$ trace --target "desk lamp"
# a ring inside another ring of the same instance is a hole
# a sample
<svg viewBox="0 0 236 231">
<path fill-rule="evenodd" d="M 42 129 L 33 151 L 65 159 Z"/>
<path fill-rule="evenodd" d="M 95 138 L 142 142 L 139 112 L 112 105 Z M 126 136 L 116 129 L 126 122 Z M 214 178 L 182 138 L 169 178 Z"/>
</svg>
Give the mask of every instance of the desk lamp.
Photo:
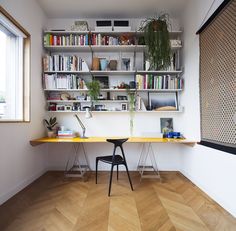
<svg viewBox="0 0 236 231">
<path fill-rule="evenodd" d="M 81 138 L 89 138 L 85 136 L 86 129 L 84 125 L 80 119 L 77 115 L 76 113 L 75 116 L 77 119 L 81 127 L 83 132 Z M 90 113 L 91 112 L 86 110 L 85 118 L 87 118 L 87 119 L 92 117 L 92 114 Z"/>
</svg>

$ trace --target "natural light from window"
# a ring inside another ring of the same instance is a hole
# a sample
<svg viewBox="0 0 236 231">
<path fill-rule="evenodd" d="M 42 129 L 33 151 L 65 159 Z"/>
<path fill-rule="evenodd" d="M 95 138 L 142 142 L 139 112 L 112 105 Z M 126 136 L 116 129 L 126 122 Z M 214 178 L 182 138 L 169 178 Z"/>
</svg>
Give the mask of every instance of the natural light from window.
<svg viewBox="0 0 236 231">
<path fill-rule="evenodd" d="M 1 65 L 0 72 L 0 118 L 4 118 L 6 113 L 6 93 L 6 41 L 7 37 L 5 33 L 3 33 L 0 29 L 0 61 Z"/>
<path fill-rule="evenodd" d="M 0 65 L 1 63 L 0 70 L 0 122 L 20 122 L 29 121 L 29 53 L 29 34 L 8 14 L 3 10 L 5 9 L 0 8 Z"/>
</svg>

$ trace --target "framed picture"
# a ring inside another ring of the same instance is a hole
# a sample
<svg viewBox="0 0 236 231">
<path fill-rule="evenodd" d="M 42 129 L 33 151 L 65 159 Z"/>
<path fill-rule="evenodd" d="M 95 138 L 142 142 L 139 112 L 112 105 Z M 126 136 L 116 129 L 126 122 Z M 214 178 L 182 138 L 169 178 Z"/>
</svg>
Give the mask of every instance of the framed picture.
<svg viewBox="0 0 236 231">
<path fill-rule="evenodd" d="M 162 111 L 176 111 L 178 108 L 177 102 L 177 98 L 176 93 L 163 93 L 149 92 L 149 107 L 151 110 Z"/>
<path fill-rule="evenodd" d="M 117 96 L 117 100 L 127 100 L 128 99 L 127 96 L 119 95 Z"/>
<path fill-rule="evenodd" d="M 94 78 L 92 79 L 99 81 L 100 84 L 100 88 L 103 89 L 109 89 L 109 80 L 108 76 L 94 76 Z"/>
<path fill-rule="evenodd" d="M 121 60 L 121 70 L 130 71 L 134 70 L 133 69 L 134 62 L 133 57 L 122 57 Z"/>
<path fill-rule="evenodd" d="M 166 134 L 170 132 L 173 132 L 173 118 L 160 118 L 160 123 L 161 133 Z"/>
<path fill-rule="evenodd" d="M 121 106 L 121 110 L 123 111 L 127 111 L 127 103 L 122 103 Z"/>
</svg>

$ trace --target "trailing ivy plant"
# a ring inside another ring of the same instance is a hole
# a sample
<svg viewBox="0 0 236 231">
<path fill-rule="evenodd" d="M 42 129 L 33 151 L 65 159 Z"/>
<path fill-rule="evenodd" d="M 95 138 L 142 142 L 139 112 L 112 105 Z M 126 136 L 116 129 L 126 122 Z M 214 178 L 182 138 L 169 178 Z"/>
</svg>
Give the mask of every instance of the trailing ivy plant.
<svg viewBox="0 0 236 231">
<path fill-rule="evenodd" d="M 145 45 L 147 45 L 148 51 L 148 58 L 150 62 L 150 69 L 155 70 L 160 70 L 165 69 L 170 66 L 171 54 L 171 50 L 169 34 L 168 27 L 170 26 L 168 14 L 164 13 L 145 19 L 141 24 L 139 30 L 144 32 L 144 35 Z"/>
</svg>

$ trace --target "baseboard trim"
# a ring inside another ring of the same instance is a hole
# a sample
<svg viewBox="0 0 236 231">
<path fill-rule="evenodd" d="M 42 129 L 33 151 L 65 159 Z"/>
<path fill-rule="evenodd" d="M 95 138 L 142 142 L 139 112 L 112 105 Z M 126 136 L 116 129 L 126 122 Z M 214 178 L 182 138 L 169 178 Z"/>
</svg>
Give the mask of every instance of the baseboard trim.
<svg viewBox="0 0 236 231">
<path fill-rule="evenodd" d="M 6 193 L 5 193 L 1 195 L 0 196 L 0 205 L 1 205 L 11 198 L 12 197 L 28 186 L 36 180 L 41 176 L 47 172 L 47 169 L 44 169 L 42 170 L 37 173 L 33 175 L 29 178 L 23 181 L 14 187 Z"/>
</svg>

